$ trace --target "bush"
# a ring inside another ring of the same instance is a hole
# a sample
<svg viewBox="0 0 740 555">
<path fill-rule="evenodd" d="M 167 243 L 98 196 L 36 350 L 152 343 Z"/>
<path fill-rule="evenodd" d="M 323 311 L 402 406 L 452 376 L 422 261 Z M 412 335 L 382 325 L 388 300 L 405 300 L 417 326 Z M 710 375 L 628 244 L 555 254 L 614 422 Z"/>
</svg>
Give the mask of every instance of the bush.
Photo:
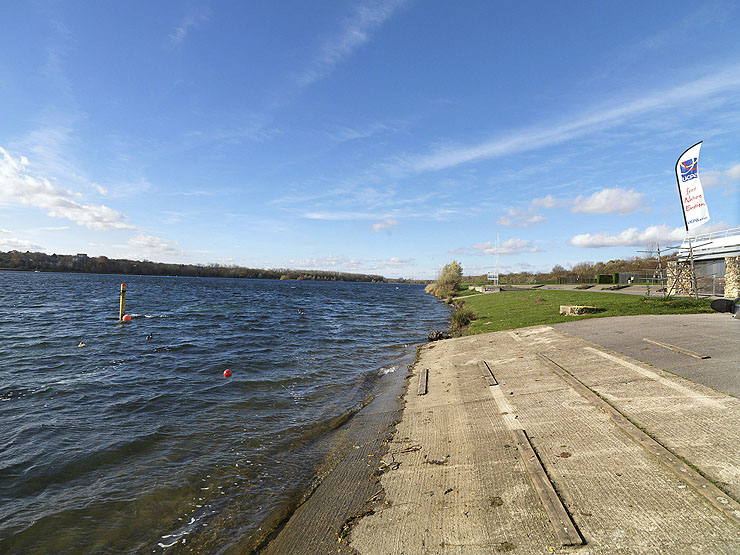
<svg viewBox="0 0 740 555">
<path fill-rule="evenodd" d="M 451 328 L 453 331 L 458 330 L 467 326 L 478 317 L 475 311 L 463 305 L 458 305 L 451 316 Z"/>
<path fill-rule="evenodd" d="M 425 291 L 441 299 L 445 299 L 455 295 L 462 281 L 462 267 L 459 262 L 453 261 L 443 267 L 434 283 L 430 284 L 426 287 Z"/>
</svg>

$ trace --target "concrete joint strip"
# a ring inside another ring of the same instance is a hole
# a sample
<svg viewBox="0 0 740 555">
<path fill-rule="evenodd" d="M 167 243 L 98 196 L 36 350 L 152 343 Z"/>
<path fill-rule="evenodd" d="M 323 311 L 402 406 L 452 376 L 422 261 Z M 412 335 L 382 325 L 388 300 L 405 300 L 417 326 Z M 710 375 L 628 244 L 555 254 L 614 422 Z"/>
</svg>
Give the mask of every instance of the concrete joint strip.
<svg viewBox="0 0 740 555">
<path fill-rule="evenodd" d="M 679 353 L 688 356 L 700 359 L 707 359 L 712 358 L 708 355 L 705 355 L 680 347 L 665 343 L 655 340 L 648 338 L 643 338 L 643 341 L 651 343 L 659 346 Z"/>
<path fill-rule="evenodd" d="M 585 543 L 570 515 L 563 504 L 533 447 L 525 430 L 521 429 L 512 429 L 512 433 L 526 468 L 553 528 L 556 536 L 562 546 L 572 546 L 581 545 Z"/>
<path fill-rule="evenodd" d="M 542 353 L 537 353 L 537 357 L 549 368 L 571 387 L 595 406 L 604 411 L 617 426 L 639 445 L 652 454 L 671 471 L 695 490 L 711 505 L 732 521 L 735 525 L 740 526 L 740 503 L 716 486 L 690 465 L 678 457 L 652 437 L 640 429 L 619 411 L 564 368 Z"/>
<path fill-rule="evenodd" d="M 424 395 L 427 393 L 428 373 L 429 370 L 427 368 L 423 368 L 420 374 L 419 382 L 417 394 L 420 395 Z"/>
<path fill-rule="evenodd" d="M 562 546 L 572 546 L 585 544 L 584 540 L 557 493 L 541 461 L 537 455 L 526 433 L 517 420 L 517 416 L 505 396 L 500 387 L 494 387 L 489 389 L 500 413 L 504 418 L 504 422 L 513 440 L 517 446 L 522 460 L 547 516 L 554 530 L 556 536 Z"/>
<path fill-rule="evenodd" d="M 689 388 L 666 377 L 660 373 L 646 368 L 614 355 L 595 348 L 586 346 L 584 349 L 605 359 L 609 360 L 636 372 L 649 379 L 654 380 L 706 406 L 721 409 L 725 408 L 723 403 L 713 398 L 703 394 L 696 393 Z"/>
</svg>

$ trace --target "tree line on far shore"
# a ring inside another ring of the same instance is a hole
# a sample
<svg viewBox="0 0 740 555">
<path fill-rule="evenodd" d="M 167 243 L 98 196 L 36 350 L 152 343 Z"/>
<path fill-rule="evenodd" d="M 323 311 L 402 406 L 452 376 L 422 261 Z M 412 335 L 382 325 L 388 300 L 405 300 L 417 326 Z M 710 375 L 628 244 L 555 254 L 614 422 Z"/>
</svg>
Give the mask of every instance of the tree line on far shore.
<svg viewBox="0 0 740 555">
<path fill-rule="evenodd" d="M 606 262 L 595 262 L 586 261 L 577 263 L 568 269 L 557 263 L 549 272 L 521 272 L 517 273 L 501 274 L 499 280 L 500 284 L 528 284 L 553 283 L 570 278 L 577 278 L 581 281 L 591 279 L 600 274 L 629 273 L 634 273 L 642 271 L 653 271 L 658 269 L 660 264 L 664 270 L 668 261 L 677 259 L 675 255 L 671 256 L 662 256 L 660 263 L 657 257 L 633 257 L 626 259 L 617 259 Z M 487 283 L 487 274 L 478 276 L 465 276 L 465 280 L 476 283 Z"/>
<path fill-rule="evenodd" d="M 17 270 L 109 274 L 204 277 L 242 278 L 265 279 L 368 282 L 411 282 L 411 280 L 390 280 L 381 275 L 313 270 L 273 269 L 255 269 L 238 266 L 228 266 L 216 264 L 201 265 L 161 263 L 146 260 L 142 261 L 123 259 L 111 259 L 105 256 L 89 257 L 85 254 L 67 255 L 48 254 L 39 252 L 27 252 L 11 251 L 0 253 L 0 270 Z"/>
<path fill-rule="evenodd" d="M 557 263 L 550 272 L 536 272 L 502 273 L 499 277 L 499 284 L 532 284 L 553 283 L 575 277 L 575 281 L 585 281 L 594 279 L 596 275 L 604 274 L 648 272 L 657 270 L 661 264 L 664 270 L 668 261 L 676 259 L 675 255 L 668 257 L 663 257 L 660 262 L 657 257 L 634 257 L 626 259 L 618 259 L 605 262 L 580 262 L 567 269 Z M 488 274 L 470 276 L 464 276 L 461 264 L 456 261 L 452 261 L 440 270 L 435 281 L 427 286 L 426 291 L 444 300 L 454 295 L 461 283 L 488 284 Z"/>
</svg>

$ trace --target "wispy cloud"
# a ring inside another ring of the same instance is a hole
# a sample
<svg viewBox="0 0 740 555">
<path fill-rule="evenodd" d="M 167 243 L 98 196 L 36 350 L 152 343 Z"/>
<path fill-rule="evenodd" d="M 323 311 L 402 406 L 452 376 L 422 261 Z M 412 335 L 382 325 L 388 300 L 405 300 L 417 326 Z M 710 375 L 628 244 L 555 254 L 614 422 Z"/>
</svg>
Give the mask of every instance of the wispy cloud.
<svg viewBox="0 0 740 555">
<path fill-rule="evenodd" d="M 319 52 L 306 69 L 296 79 L 301 86 L 307 86 L 323 78 L 332 72 L 334 68 L 348 58 L 360 47 L 371 39 L 372 33 L 397 11 L 405 2 L 401 0 L 371 2 L 360 6 L 344 22 L 343 26 L 339 32 L 324 43 Z"/>
<path fill-rule="evenodd" d="M 352 220 L 393 220 L 413 218 L 421 218 L 438 220 L 447 218 L 458 213 L 459 209 L 445 200 L 448 192 L 424 192 L 414 195 L 406 195 L 396 186 L 379 187 L 365 186 L 361 187 L 347 186 L 339 186 L 327 189 L 318 187 L 312 183 L 317 193 L 288 195 L 276 199 L 270 202 L 304 219 L 333 221 Z"/>
<path fill-rule="evenodd" d="M 324 212 L 306 212 L 301 215 L 306 219 L 319 220 L 337 221 L 350 220 L 369 220 L 378 219 L 378 217 L 382 217 L 377 214 L 362 212 L 338 211 L 328 211 Z"/>
<path fill-rule="evenodd" d="M 71 228 L 68 226 L 43 226 L 27 230 L 28 233 L 48 232 L 59 231 L 69 230 Z"/>
<path fill-rule="evenodd" d="M 37 173 L 49 176 L 64 176 L 66 182 L 76 185 L 87 183 L 87 179 L 75 163 L 71 160 L 70 151 L 74 141 L 74 126 L 82 116 L 54 116 L 50 115 L 42 118 L 40 125 L 17 140 L 11 142 L 9 146 L 12 150 L 24 153 L 31 158 L 29 167 Z"/>
<path fill-rule="evenodd" d="M 140 233 L 129 239 L 127 245 L 134 248 L 139 255 L 142 253 L 147 256 L 171 256 L 175 255 L 179 256 L 183 255 L 183 251 L 178 248 L 178 243 L 174 241 L 167 241 L 161 238 Z"/>
<path fill-rule="evenodd" d="M 571 212 L 576 213 L 611 214 L 627 215 L 642 208 L 644 194 L 635 191 L 631 189 L 627 190 L 620 188 L 606 188 L 587 197 L 579 195 L 573 202 Z"/>
<path fill-rule="evenodd" d="M 41 251 L 42 247 L 28 240 L 20 239 L 13 237 L 0 237 L 0 250 L 10 251 L 15 250 L 24 252 L 27 251 Z"/>
<path fill-rule="evenodd" d="M 79 193 L 62 189 L 52 184 L 48 179 L 33 175 L 26 169 L 30 162 L 24 156 L 14 159 L 4 148 L 0 147 L 0 197 L 6 200 L 36 207 L 46 211 L 50 217 L 67 219 L 81 226 L 97 230 L 122 229 L 134 229 L 126 221 L 124 215 L 104 205 L 85 205 L 73 199 L 82 197 Z"/>
<path fill-rule="evenodd" d="M 622 124 L 627 120 L 652 112 L 672 110 L 729 91 L 740 91 L 740 66 L 734 65 L 722 70 L 676 87 L 644 92 L 634 98 L 593 107 L 590 111 L 572 115 L 565 123 L 528 128 L 513 132 L 503 137 L 467 146 L 439 149 L 430 153 L 402 158 L 387 167 L 391 173 L 401 174 L 437 171 L 480 160 L 495 158 L 526 152 L 558 144 L 598 131 Z"/>
<path fill-rule="evenodd" d="M 399 225 L 398 221 L 394 219 L 386 219 L 373 224 L 372 228 L 374 232 L 379 232 L 385 230 L 391 229 Z"/>
<path fill-rule="evenodd" d="M 372 122 L 365 124 L 335 126 L 324 133 L 332 140 L 338 142 L 346 142 L 364 139 L 382 134 L 397 134 L 406 124 L 402 122 Z"/>
<path fill-rule="evenodd" d="M 181 20 L 169 35 L 169 38 L 171 45 L 176 46 L 180 45 L 185 39 L 192 29 L 196 29 L 201 25 L 209 21 L 211 14 L 210 10 L 207 8 L 198 8 L 192 10 L 184 17 Z"/>
<path fill-rule="evenodd" d="M 559 201 L 552 196 L 548 194 L 547 196 L 535 198 L 531 201 L 532 205 L 546 209 L 551 209 L 555 207 L 559 204 Z"/>
<path fill-rule="evenodd" d="M 519 238 L 511 238 L 501 243 L 498 249 L 499 254 L 503 255 L 542 252 L 542 249 L 532 241 Z M 475 243 L 472 246 L 459 248 L 449 251 L 453 254 L 467 254 L 480 256 L 493 255 L 498 251 L 491 241 Z"/>
<path fill-rule="evenodd" d="M 510 208 L 505 215 L 498 218 L 496 224 L 509 227 L 526 227 L 532 224 L 544 222 L 548 219 L 534 209 L 524 209 Z"/>
<path fill-rule="evenodd" d="M 414 263 L 414 259 L 410 258 L 392 257 L 385 259 L 351 258 L 344 256 L 331 255 L 321 258 L 314 258 L 295 260 L 290 260 L 290 267 L 296 268 L 335 271 L 358 272 L 374 272 L 391 271 L 406 268 Z"/>
</svg>

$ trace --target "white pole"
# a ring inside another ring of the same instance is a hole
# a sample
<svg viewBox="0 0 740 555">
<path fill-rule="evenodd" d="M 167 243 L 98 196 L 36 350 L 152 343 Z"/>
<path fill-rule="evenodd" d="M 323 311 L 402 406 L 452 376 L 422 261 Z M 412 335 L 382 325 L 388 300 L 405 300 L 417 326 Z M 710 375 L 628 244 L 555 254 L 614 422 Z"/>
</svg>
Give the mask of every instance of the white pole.
<svg viewBox="0 0 740 555">
<path fill-rule="evenodd" d="M 693 283 L 695 298 L 698 302 L 699 297 L 698 293 L 698 289 L 695 271 L 694 264 L 693 250 L 691 242 L 691 237 L 687 232 L 687 238 L 689 246 L 689 254 L 691 270 L 691 278 Z"/>
<path fill-rule="evenodd" d="M 494 283 L 495 287 L 499 285 L 499 257 L 500 245 L 499 247 L 500 237 L 498 233 L 497 234 L 495 254 L 495 264 Z"/>
</svg>

